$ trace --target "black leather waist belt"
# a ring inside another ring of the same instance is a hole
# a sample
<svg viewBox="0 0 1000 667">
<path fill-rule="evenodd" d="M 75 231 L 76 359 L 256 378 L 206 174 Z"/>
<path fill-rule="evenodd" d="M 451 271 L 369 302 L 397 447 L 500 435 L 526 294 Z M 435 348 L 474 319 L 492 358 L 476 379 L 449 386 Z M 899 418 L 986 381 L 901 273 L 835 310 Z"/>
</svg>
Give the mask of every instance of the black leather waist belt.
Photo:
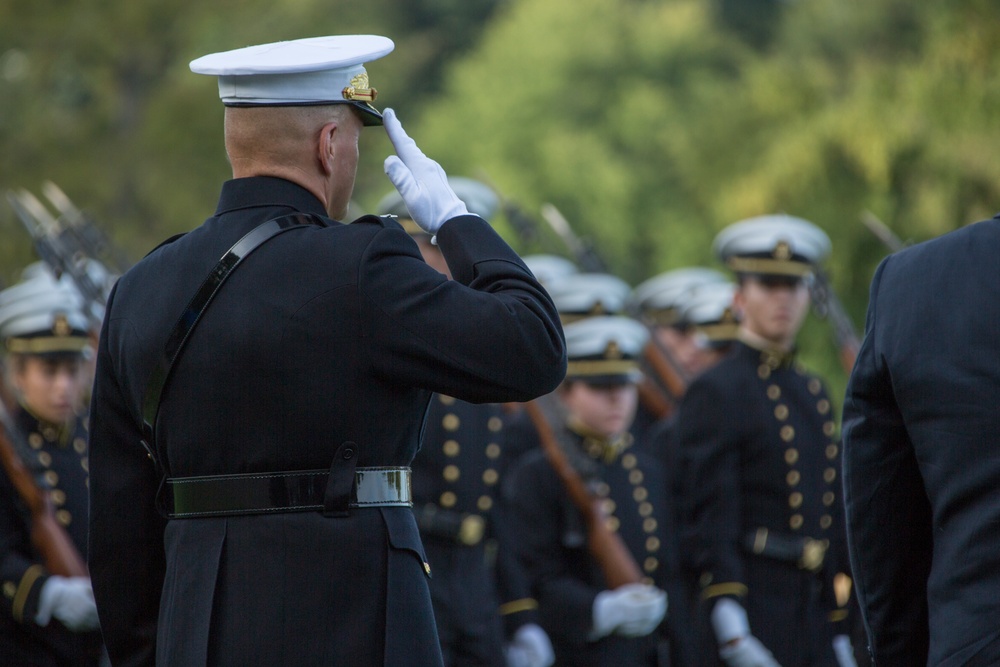
<svg viewBox="0 0 1000 667">
<path fill-rule="evenodd" d="M 822 567 L 829 544 L 828 540 L 817 540 L 809 537 L 791 536 L 779 533 L 771 532 L 766 528 L 762 527 L 747 533 L 744 539 L 744 548 L 750 553 L 796 564 L 802 569 L 817 573 Z"/>
<path fill-rule="evenodd" d="M 323 511 L 330 470 L 298 471 L 170 478 L 166 480 L 173 497 L 173 512 L 168 512 L 168 518 L 196 518 L 311 511 Z M 411 506 L 410 467 L 359 467 L 354 469 L 354 489 L 348 506 L 352 508 Z"/>
</svg>

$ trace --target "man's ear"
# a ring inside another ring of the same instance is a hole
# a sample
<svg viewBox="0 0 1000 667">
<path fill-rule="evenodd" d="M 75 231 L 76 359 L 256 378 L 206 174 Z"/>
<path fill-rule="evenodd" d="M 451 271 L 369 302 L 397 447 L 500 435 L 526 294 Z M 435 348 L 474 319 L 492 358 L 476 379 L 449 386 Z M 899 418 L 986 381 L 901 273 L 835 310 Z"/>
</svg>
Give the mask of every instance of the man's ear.
<svg viewBox="0 0 1000 667">
<path fill-rule="evenodd" d="M 321 127 L 318 145 L 318 155 L 320 166 L 323 171 L 326 175 L 330 175 L 333 171 L 336 154 L 336 134 L 339 130 L 337 122 L 330 122 Z"/>
</svg>

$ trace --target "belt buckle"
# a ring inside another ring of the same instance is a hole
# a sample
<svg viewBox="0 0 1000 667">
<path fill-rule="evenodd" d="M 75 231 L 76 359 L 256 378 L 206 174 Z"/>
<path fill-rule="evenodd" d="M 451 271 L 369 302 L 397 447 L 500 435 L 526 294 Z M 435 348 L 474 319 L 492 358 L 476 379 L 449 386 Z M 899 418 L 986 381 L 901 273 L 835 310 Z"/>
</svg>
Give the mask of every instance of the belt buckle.
<svg viewBox="0 0 1000 667">
<path fill-rule="evenodd" d="M 822 567 L 825 557 L 825 553 L 829 544 L 828 540 L 818 540 L 810 538 L 805 538 L 803 544 L 801 557 L 799 563 L 800 568 L 813 572 L 818 572 Z"/>
</svg>

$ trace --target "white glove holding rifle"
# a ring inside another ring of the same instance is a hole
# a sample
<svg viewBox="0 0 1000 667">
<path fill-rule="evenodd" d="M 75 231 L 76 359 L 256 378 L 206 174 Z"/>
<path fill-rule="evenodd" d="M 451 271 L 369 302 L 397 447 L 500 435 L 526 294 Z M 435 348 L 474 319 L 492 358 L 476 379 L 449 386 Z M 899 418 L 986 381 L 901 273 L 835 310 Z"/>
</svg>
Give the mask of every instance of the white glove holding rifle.
<svg viewBox="0 0 1000 667">
<path fill-rule="evenodd" d="M 99 624 L 95 601 L 89 577 L 66 577 L 54 575 L 49 577 L 43 585 L 40 592 L 38 608 L 35 618 L 36 624 L 46 627 L 54 616 L 69 630 L 76 632 L 96 630 Z"/>
<path fill-rule="evenodd" d="M 466 204 L 459 199 L 449 184 L 446 173 L 437 162 L 424 155 L 413 140 L 406 134 L 392 109 L 386 109 L 383 113 L 383 125 L 397 153 L 384 160 L 384 171 L 401 196 L 414 222 L 428 233 L 434 235 L 446 220 L 469 213 Z"/>
<path fill-rule="evenodd" d="M 729 598 L 721 598 L 714 606 L 711 613 L 711 622 L 720 647 L 719 654 L 728 667 L 781 667 L 770 651 L 755 637 L 751 635 L 746 612 L 741 605 Z"/>
</svg>

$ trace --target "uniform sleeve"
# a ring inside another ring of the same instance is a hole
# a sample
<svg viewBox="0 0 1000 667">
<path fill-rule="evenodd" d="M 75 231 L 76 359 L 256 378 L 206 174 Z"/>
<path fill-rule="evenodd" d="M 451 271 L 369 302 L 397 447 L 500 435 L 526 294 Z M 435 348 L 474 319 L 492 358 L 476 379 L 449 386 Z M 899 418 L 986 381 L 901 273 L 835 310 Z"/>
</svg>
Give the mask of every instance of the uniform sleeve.
<svg viewBox="0 0 1000 667">
<path fill-rule="evenodd" d="M 376 234 L 362 258 L 358 283 L 361 296 L 369 306 L 368 323 L 377 348 L 387 352 L 374 361 L 379 372 L 401 383 L 422 387 L 474 403 L 526 401 L 553 390 L 566 374 L 565 344 L 559 318 L 551 299 L 510 247 L 483 220 L 473 215 L 450 220 L 439 230 L 438 241 L 455 279 L 448 280 L 425 265 L 412 241 L 400 228 L 387 227 Z"/>
<path fill-rule="evenodd" d="M 742 597 L 747 591 L 742 553 L 741 433 L 738 422 L 743 418 L 728 394 L 724 395 L 719 384 L 704 375 L 690 386 L 681 404 L 676 426 L 679 445 L 681 502 L 681 547 L 690 565 L 698 575 L 703 598 L 708 599 L 724 595 Z"/>
<path fill-rule="evenodd" d="M 158 610 L 165 569 L 163 535 L 165 523 L 154 506 L 159 477 L 140 443 L 141 433 L 135 419 L 130 414 L 115 374 L 115 340 L 108 340 L 113 335 L 127 335 L 128 322 L 119 322 L 112 328 L 114 292 L 107 307 L 108 314 L 100 338 L 94 389 L 91 406 L 89 566 L 104 639 L 113 664 L 127 666 L 154 665 Z"/>
<path fill-rule="evenodd" d="M 892 380 L 882 352 L 879 318 L 891 317 L 891 312 L 878 313 L 880 286 L 889 262 L 887 258 L 876 272 L 871 289 L 865 337 L 847 388 L 844 412 L 844 447 L 843 476 L 849 553 L 858 597 L 874 657 L 879 664 L 923 664 L 926 660 L 928 628 L 926 583 L 932 550 L 930 508 L 922 483 L 912 445 L 893 393 Z"/>
<path fill-rule="evenodd" d="M 0 612 L 9 617 L 19 624 L 32 623 L 37 610 L 40 589 L 49 576 L 41 562 L 32 553 L 26 515 L 19 510 L 15 490 L 0 467 L 0 585 L 3 591 L 0 606 Z"/>
<path fill-rule="evenodd" d="M 593 620 L 592 611 L 594 601 L 600 589 L 590 585 L 574 574 L 580 567 L 589 567 L 582 522 L 575 528 L 566 525 L 563 486 L 547 462 L 541 455 L 523 458 L 510 473 L 504 492 L 511 515 L 511 523 L 518 555 L 538 602 L 542 625 L 559 643 L 569 646 L 583 644 L 592 629 Z M 577 548 L 568 548 L 564 543 L 564 534 L 576 531 L 580 543 Z"/>
</svg>

